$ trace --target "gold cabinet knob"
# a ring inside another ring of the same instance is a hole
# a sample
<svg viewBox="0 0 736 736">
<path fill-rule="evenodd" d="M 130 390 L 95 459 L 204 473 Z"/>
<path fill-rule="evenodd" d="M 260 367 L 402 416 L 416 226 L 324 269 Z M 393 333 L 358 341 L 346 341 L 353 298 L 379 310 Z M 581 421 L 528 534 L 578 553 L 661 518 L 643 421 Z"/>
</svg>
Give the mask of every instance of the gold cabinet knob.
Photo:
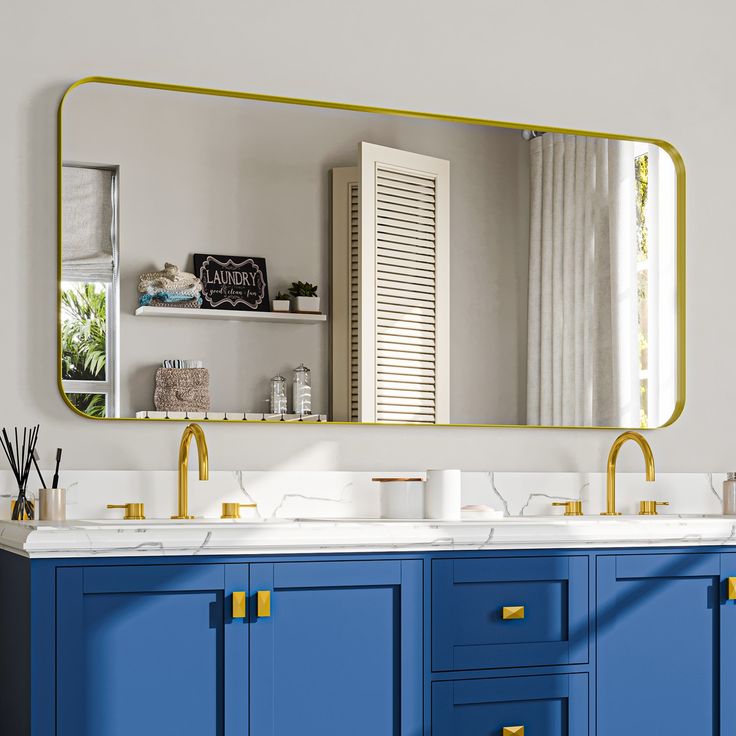
<svg viewBox="0 0 736 736">
<path fill-rule="evenodd" d="M 107 509 L 125 509 L 124 520 L 145 520 L 144 503 L 127 503 L 123 504 L 108 504 Z"/>
<path fill-rule="evenodd" d="M 640 501 L 640 506 L 639 515 L 658 515 L 657 506 L 668 506 L 670 502 L 662 502 L 651 500 Z"/>
<path fill-rule="evenodd" d="M 232 619 L 246 619 L 247 597 L 245 591 L 237 591 L 232 593 Z"/>
<path fill-rule="evenodd" d="M 728 600 L 736 600 L 736 577 L 728 577 L 727 580 L 727 594 Z"/>
<path fill-rule="evenodd" d="M 502 616 L 503 620 L 519 620 L 525 618 L 525 607 L 522 605 L 516 605 L 514 606 L 504 606 L 502 609 Z"/>
<path fill-rule="evenodd" d="M 226 502 L 222 504 L 221 519 L 240 519 L 240 508 L 255 508 L 258 506 L 254 503 L 249 503 L 247 504 L 239 503 Z"/>
<path fill-rule="evenodd" d="M 271 617 L 271 591 L 265 590 L 257 591 L 257 614 L 259 618 Z"/>
<path fill-rule="evenodd" d="M 518 725 L 516 726 L 507 726 L 503 727 L 502 736 L 524 736 L 525 729 L 523 725 Z"/>
<path fill-rule="evenodd" d="M 582 500 L 570 500 L 572 501 L 558 502 L 553 502 L 551 506 L 558 506 L 565 507 L 564 516 L 583 516 L 582 505 Z"/>
</svg>

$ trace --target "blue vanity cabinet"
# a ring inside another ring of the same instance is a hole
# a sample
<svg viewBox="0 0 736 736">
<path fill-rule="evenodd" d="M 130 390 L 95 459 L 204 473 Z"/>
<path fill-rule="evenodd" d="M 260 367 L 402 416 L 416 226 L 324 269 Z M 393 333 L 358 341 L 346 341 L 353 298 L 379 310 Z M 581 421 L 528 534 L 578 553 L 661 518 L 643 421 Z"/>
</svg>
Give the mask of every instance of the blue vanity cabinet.
<svg viewBox="0 0 736 736">
<path fill-rule="evenodd" d="M 432 687 L 432 736 L 500 736 L 508 734 L 517 734 L 549 736 L 588 736 L 588 674 L 577 673 L 435 682 Z M 626 733 L 641 733 L 638 731 L 623 731 L 619 735 Z"/>
<path fill-rule="evenodd" d="M 334 561 L 259 563 L 251 564 L 251 733 L 255 736 L 313 736 L 419 736 L 423 733 L 422 716 L 423 695 L 422 560 L 365 560 L 348 562 Z M 270 609 L 259 615 L 258 599 L 265 594 L 270 598 Z"/>
<path fill-rule="evenodd" d="M 419 736 L 423 727 L 422 615 L 423 565 L 421 560 L 366 560 L 259 563 L 142 564 L 59 567 L 56 572 L 56 736 L 212 736 L 371 735 Z M 233 595 L 246 593 L 246 608 L 235 611 Z"/>
<path fill-rule="evenodd" d="M 736 553 L 717 547 L 671 549 L 460 551 L 384 554 L 150 558 L 97 560 L 29 560 L 0 551 L 0 736 L 9 736 L 389 736 L 504 736 L 523 732 L 527 736 L 620 736 L 627 733 L 717 736 L 736 732 Z M 233 607 L 244 593 L 243 610 Z"/>
<path fill-rule="evenodd" d="M 56 584 L 56 736 L 161 736 L 166 733 L 181 736 L 245 736 L 248 732 L 248 628 L 244 619 L 232 619 L 232 592 L 247 592 L 247 564 L 154 564 L 58 568 Z"/>
<path fill-rule="evenodd" d="M 727 598 L 725 575 L 736 575 L 736 555 L 681 553 L 603 555 L 597 559 L 598 736 L 619 736 L 624 733 L 720 735 L 736 733 L 736 723 L 732 703 L 735 683 L 733 659 L 736 633 L 736 607 Z"/>
</svg>

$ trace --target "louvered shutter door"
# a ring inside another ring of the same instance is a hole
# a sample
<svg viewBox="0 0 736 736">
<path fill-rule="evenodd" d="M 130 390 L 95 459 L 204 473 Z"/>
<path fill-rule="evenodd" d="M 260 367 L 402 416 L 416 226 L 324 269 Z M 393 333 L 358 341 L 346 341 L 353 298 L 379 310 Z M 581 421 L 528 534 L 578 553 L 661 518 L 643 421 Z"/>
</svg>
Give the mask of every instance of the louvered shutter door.
<svg viewBox="0 0 736 736">
<path fill-rule="evenodd" d="M 421 423 L 449 423 L 449 162 L 400 150 L 361 143 L 360 249 L 361 265 L 359 382 L 362 421 Z"/>
</svg>

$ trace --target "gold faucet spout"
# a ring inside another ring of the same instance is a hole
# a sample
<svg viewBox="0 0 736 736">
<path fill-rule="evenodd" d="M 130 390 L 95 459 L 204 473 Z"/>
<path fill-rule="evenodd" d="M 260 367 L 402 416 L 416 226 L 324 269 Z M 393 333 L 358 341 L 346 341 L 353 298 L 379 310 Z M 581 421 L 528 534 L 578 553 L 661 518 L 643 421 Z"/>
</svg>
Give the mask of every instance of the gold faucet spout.
<svg viewBox="0 0 736 736">
<path fill-rule="evenodd" d="M 607 465 L 607 510 L 601 515 L 621 515 L 616 510 L 615 482 L 616 478 L 616 465 L 618 454 L 622 446 L 630 439 L 639 445 L 644 457 L 646 470 L 646 481 L 655 481 L 655 467 L 653 454 L 650 445 L 643 435 L 634 431 L 625 431 L 614 440 L 609 453 Z"/>
<path fill-rule="evenodd" d="M 203 430 L 199 425 L 192 423 L 187 426 L 182 435 L 179 451 L 178 496 L 178 514 L 172 519 L 192 519 L 188 512 L 188 460 L 192 437 L 196 440 L 197 447 L 199 471 L 199 480 L 209 480 L 208 448 Z"/>
</svg>

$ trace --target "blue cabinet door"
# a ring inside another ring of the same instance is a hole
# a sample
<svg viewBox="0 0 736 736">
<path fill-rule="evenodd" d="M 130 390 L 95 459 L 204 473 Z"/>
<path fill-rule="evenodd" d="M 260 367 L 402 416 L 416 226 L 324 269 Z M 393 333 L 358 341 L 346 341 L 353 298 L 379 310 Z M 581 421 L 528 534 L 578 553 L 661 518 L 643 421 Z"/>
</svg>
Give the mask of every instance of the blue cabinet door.
<svg viewBox="0 0 736 736">
<path fill-rule="evenodd" d="M 418 736 L 422 735 L 422 561 L 378 561 L 320 561 L 251 565 L 251 734 L 259 736 Z M 270 617 L 257 616 L 257 591 L 271 592 Z"/>
<path fill-rule="evenodd" d="M 164 565 L 61 568 L 57 573 L 57 736 L 247 736 L 247 686 L 248 628 L 244 620 L 231 618 L 233 591 L 247 591 L 247 565 Z"/>
<path fill-rule="evenodd" d="M 736 578 L 736 553 L 725 553 L 721 555 L 720 622 L 720 655 L 721 679 L 720 696 L 721 734 L 736 734 L 736 700 L 734 696 L 736 689 L 736 599 L 729 599 L 729 578 Z"/>
<path fill-rule="evenodd" d="M 588 675 L 584 673 L 435 682 L 432 686 L 432 736 L 501 736 L 505 733 L 523 733 L 527 736 L 588 736 Z M 619 733 L 637 733 L 641 732 L 634 730 Z"/>
<path fill-rule="evenodd" d="M 720 661 L 722 593 L 720 554 L 690 554 L 605 555 L 598 559 L 597 616 L 598 652 L 598 736 L 619 736 L 626 733 L 716 736 L 734 732 L 733 728 L 721 728 L 720 705 L 721 676 Z"/>
</svg>

